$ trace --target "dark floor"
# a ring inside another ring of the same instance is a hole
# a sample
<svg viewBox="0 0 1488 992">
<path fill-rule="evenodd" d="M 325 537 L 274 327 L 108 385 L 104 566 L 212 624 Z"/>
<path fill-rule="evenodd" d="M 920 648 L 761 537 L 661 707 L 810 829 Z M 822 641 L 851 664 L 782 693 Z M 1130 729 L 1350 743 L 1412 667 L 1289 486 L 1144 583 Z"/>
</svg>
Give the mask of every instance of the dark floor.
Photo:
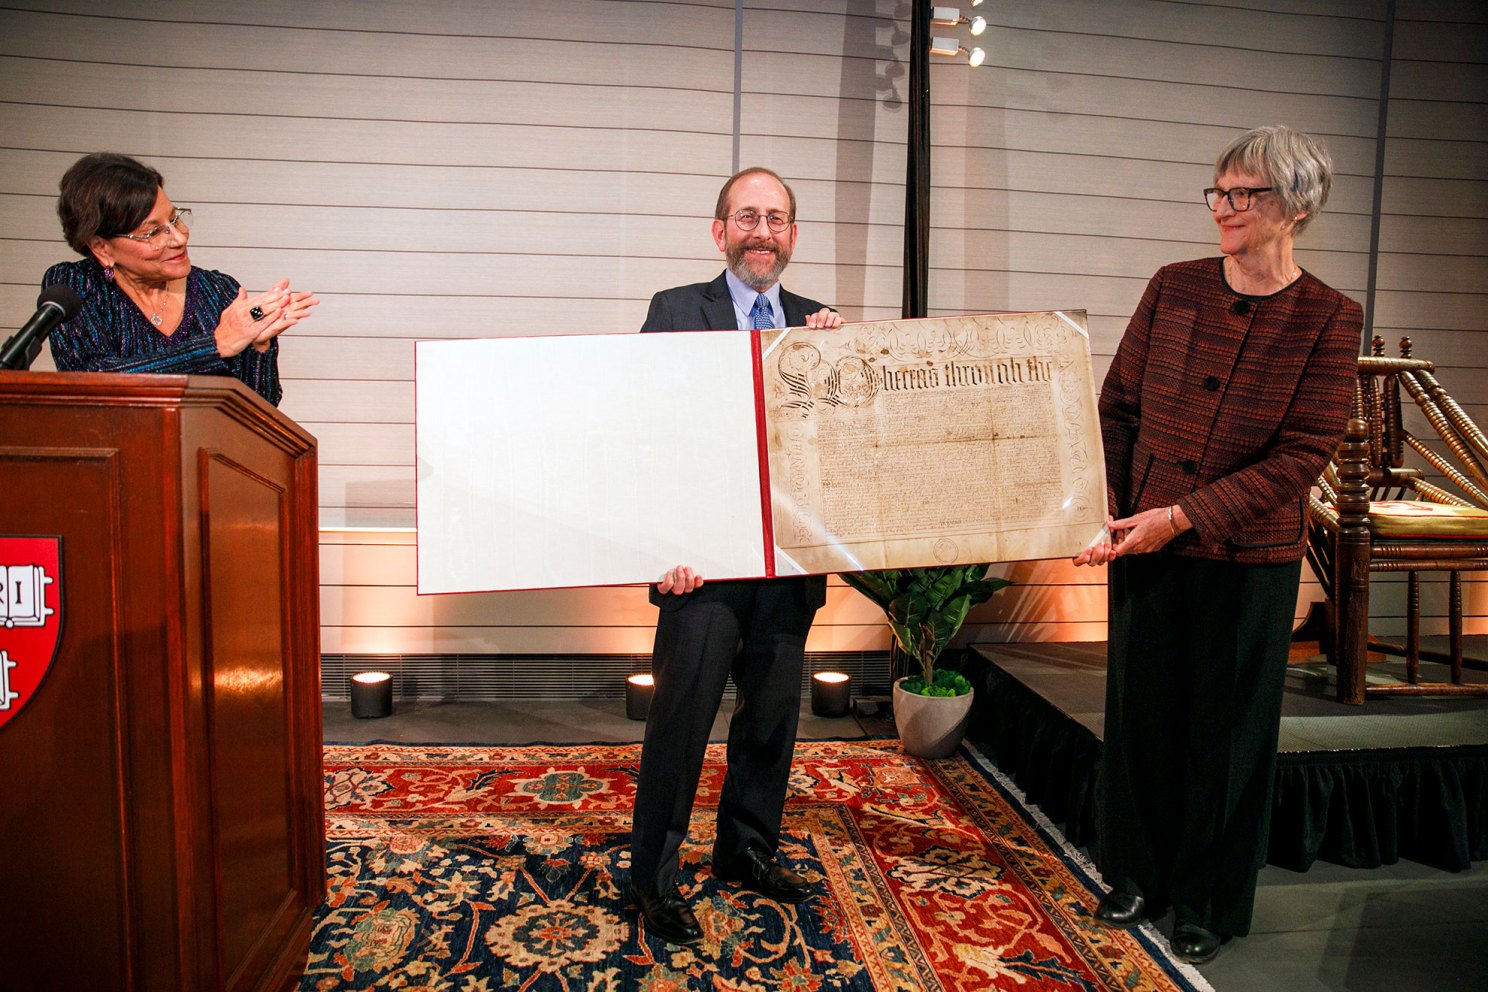
<svg viewBox="0 0 1488 992">
<path fill-rule="evenodd" d="M 1368 871 L 1321 863 L 1301 874 L 1268 866 L 1261 871 L 1252 935 L 1229 943 L 1201 972 L 1218 992 L 1433 992 L 1454 989 L 1488 992 L 1488 864 L 1455 874 L 1407 862 Z M 622 699 L 510 703 L 400 703 L 391 718 L 357 721 L 344 701 L 325 703 L 324 736 L 328 742 L 354 743 L 381 740 L 428 743 L 530 744 L 640 741 L 644 724 L 626 719 Z M 1290 741 L 1300 750 L 1315 749 L 1318 736 L 1340 741 L 1363 739 L 1368 747 L 1407 731 L 1400 721 L 1409 717 L 1414 733 L 1439 734 L 1443 743 L 1488 739 L 1488 700 L 1440 707 L 1427 700 L 1374 700 L 1363 710 L 1306 700 L 1301 714 L 1289 710 L 1287 719 L 1322 722 L 1289 724 Z M 1038 665 L 1038 651 L 1024 644 L 998 663 L 1024 667 L 1022 678 L 1039 680 L 1051 694 L 1074 693 L 1070 701 L 1099 732 L 1099 705 L 1088 707 L 1087 666 L 1047 657 Z M 800 728 L 801 739 L 850 738 L 881 732 L 882 724 L 872 723 L 867 733 L 855 718 L 825 719 L 811 716 L 807 707 Z M 1297 670 L 1289 694 L 1312 696 L 1311 674 Z M 726 735 L 726 718 L 721 715 L 713 727 L 715 740 Z M 1406 701 L 1413 716 L 1391 706 Z M 1171 919 L 1158 924 L 1169 933 Z"/>
</svg>

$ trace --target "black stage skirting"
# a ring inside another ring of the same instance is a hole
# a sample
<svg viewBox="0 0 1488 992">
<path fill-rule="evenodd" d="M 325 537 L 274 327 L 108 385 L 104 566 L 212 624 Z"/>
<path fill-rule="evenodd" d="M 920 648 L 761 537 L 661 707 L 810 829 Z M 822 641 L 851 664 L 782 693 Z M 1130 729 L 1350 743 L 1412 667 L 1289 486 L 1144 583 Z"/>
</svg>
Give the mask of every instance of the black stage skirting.
<svg viewBox="0 0 1488 992">
<path fill-rule="evenodd" d="M 1464 742 L 1413 746 L 1401 741 L 1398 726 L 1388 734 L 1393 746 L 1281 751 L 1278 764 L 1268 856 L 1270 864 L 1302 872 L 1318 859 L 1351 867 L 1371 868 L 1405 859 L 1451 871 L 1467 869 L 1472 861 L 1488 859 L 1488 700 L 1436 700 L 1451 711 Z M 1098 713 L 1071 714 L 1050 698 L 1073 710 L 1083 705 L 1101 709 L 1091 686 L 1103 687 L 1102 645 L 1081 645 L 1078 650 L 1052 645 L 1017 645 L 1017 665 L 999 656 L 999 646 L 979 646 L 966 652 L 965 668 L 978 692 L 968 733 L 1076 845 L 1087 845 L 1093 837 L 1095 781 L 1101 750 Z M 1311 699 L 1287 706 L 1316 712 L 1320 721 L 1354 720 L 1400 712 L 1400 699 L 1372 700 L 1360 709 L 1319 700 L 1315 689 Z M 1052 692 L 1044 685 L 1028 655 L 1039 648 L 1047 649 L 1066 677 Z M 1073 669 L 1083 687 L 1084 701 L 1073 704 L 1068 676 Z M 1308 691 L 1288 685 L 1288 696 Z M 1361 734 L 1352 733 L 1351 746 L 1360 743 Z M 1421 719 L 1431 720 L 1433 713 L 1419 710 Z"/>
</svg>

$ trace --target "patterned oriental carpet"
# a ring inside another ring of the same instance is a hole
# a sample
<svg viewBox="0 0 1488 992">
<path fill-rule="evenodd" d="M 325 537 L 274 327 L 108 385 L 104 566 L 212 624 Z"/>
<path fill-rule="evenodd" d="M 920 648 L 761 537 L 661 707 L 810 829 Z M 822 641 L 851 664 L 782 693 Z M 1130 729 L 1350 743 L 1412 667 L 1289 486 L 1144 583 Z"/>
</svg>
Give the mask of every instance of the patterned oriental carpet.
<svg viewBox="0 0 1488 992">
<path fill-rule="evenodd" d="M 965 749 L 950 760 L 926 761 L 904 755 L 896 740 L 798 743 L 782 848 L 785 861 L 815 884 L 818 895 L 794 908 L 715 881 L 709 869 L 713 813 L 724 774 L 722 746 L 710 747 L 688 843 L 683 848 L 683 887 L 706 935 L 703 944 L 683 950 L 642 934 L 627 894 L 630 814 L 640 746 L 447 747 L 395 745 L 325 747 L 329 895 L 318 916 L 302 990 L 389 989 L 461 992 L 602 992 L 918 990 L 1208 990 L 1198 973 L 1170 957 L 1165 940 L 1150 929 L 1109 932 L 1089 919 L 1099 892 L 1089 868 L 977 752 Z"/>
</svg>

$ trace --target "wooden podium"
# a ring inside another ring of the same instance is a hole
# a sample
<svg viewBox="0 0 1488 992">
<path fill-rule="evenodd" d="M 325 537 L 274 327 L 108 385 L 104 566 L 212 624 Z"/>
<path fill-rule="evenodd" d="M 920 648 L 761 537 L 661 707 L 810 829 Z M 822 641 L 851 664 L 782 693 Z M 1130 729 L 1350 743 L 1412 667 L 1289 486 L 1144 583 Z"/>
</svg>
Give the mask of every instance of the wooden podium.
<svg viewBox="0 0 1488 992">
<path fill-rule="evenodd" d="M 313 912 L 325 893 L 321 752 L 315 439 L 232 378 L 0 372 L 0 535 L 60 537 L 60 569 L 48 591 L 61 608 L 58 647 L 45 679 L 0 728 L 0 986 L 17 989 L 200 990 L 283 990 L 305 967 Z"/>
</svg>

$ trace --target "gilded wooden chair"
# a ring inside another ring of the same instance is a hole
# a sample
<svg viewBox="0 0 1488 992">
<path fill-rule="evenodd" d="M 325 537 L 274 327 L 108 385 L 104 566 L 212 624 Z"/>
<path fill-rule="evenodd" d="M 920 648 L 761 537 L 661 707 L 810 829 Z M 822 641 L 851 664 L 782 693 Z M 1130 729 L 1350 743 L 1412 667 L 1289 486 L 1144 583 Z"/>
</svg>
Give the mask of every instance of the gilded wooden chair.
<svg viewBox="0 0 1488 992">
<path fill-rule="evenodd" d="M 1317 494 L 1309 497 L 1309 560 L 1328 597 L 1331 642 L 1327 647 L 1329 661 L 1336 666 L 1339 700 L 1359 705 L 1368 697 L 1395 695 L 1488 695 L 1488 685 L 1464 684 L 1462 571 L 1488 570 L 1488 439 L 1435 379 L 1433 363 L 1410 357 L 1411 339 L 1402 339 L 1400 359 L 1383 356 L 1383 338 L 1374 337 L 1372 355 L 1360 357 L 1353 416 L 1338 452 L 1319 480 Z M 1369 578 L 1375 572 L 1406 572 L 1407 628 L 1404 644 L 1369 638 Z M 1422 571 L 1447 571 L 1449 652 L 1422 651 L 1420 644 L 1420 575 Z M 1366 658 L 1368 649 L 1405 656 L 1407 681 L 1366 685 Z M 1402 424 L 1402 392 L 1414 401 L 1449 453 L 1444 456 L 1413 435 Z M 1421 659 L 1448 664 L 1449 682 L 1425 682 L 1420 677 Z M 1407 449 L 1442 477 L 1442 486 L 1426 480 L 1422 468 L 1405 465 Z"/>
</svg>

